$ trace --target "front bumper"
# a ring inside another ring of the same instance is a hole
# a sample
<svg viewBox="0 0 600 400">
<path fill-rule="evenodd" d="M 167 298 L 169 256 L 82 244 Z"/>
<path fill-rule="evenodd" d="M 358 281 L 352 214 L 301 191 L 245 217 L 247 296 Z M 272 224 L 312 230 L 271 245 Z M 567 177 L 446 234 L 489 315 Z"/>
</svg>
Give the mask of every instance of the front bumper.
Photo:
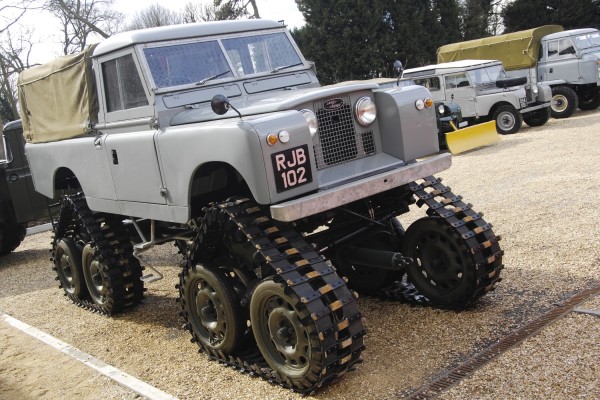
<svg viewBox="0 0 600 400">
<path fill-rule="evenodd" d="M 447 169 L 451 166 L 451 154 L 443 153 L 396 169 L 338 186 L 296 199 L 277 204 L 270 207 L 272 217 L 278 221 L 289 222 L 320 213 L 406 184 L 437 173 Z"/>
</svg>

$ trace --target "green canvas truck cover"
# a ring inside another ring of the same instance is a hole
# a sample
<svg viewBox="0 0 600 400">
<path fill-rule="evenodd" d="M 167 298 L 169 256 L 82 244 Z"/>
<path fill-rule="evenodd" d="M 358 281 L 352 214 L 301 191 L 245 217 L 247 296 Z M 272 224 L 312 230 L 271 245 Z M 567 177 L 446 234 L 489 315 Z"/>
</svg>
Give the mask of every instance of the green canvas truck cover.
<svg viewBox="0 0 600 400">
<path fill-rule="evenodd" d="M 505 70 L 514 70 L 534 67 L 538 60 L 540 39 L 544 36 L 553 33 L 559 32 L 565 29 L 559 25 L 546 25 L 540 27 L 511 33 L 445 45 L 438 48 L 437 53 L 437 62 L 439 63 L 470 59 L 476 59 L 499 60 L 503 63 Z"/>
<path fill-rule="evenodd" d="M 76 54 L 60 57 L 50 62 L 27 69 L 20 73 L 17 83 L 19 98 L 20 112 L 23 123 L 23 134 L 27 142 L 38 143 L 57 141 L 77 137 L 85 134 L 91 125 L 97 122 L 98 104 L 97 100 L 95 82 L 91 65 L 91 58 L 95 45 L 91 45 L 82 52 Z"/>
</svg>

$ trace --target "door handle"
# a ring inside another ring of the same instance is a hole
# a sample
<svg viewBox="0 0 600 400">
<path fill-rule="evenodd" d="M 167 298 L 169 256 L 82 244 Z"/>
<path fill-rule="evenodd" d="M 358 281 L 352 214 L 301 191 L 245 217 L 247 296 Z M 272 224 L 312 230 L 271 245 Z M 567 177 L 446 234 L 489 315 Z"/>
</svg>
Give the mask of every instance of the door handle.
<svg viewBox="0 0 600 400">
<path fill-rule="evenodd" d="M 97 149 L 101 149 L 102 147 L 102 137 L 103 135 L 100 131 L 94 139 L 94 145 Z"/>
<path fill-rule="evenodd" d="M 549 73 L 553 73 L 553 68 L 550 68 L 549 71 Z"/>
<path fill-rule="evenodd" d="M 116 150 L 113 150 L 111 151 L 112 155 L 112 160 L 114 165 L 118 165 L 119 164 L 117 152 Z"/>
</svg>

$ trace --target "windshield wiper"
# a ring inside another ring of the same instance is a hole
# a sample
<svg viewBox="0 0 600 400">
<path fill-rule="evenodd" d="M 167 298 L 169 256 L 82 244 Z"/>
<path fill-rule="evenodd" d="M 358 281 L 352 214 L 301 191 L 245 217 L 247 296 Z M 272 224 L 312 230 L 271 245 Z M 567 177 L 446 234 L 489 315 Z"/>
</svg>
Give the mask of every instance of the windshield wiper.
<svg viewBox="0 0 600 400">
<path fill-rule="evenodd" d="M 203 85 L 207 82 L 227 74 L 231 72 L 231 70 L 228 70 L 221 73 L 210 76 L 195 83 L 195 86 L 199 86 Z"/>
<path fill-rule="evenodd" d="M 298 63 L 287 65 L 279 67 L 276 68 L 271 71 L 271 73 L 275 73 L 280 71 L 284 69 L 290 68 L 296 66 L 303 65 L 303 62 L 298 62 Z"/>
</svg>

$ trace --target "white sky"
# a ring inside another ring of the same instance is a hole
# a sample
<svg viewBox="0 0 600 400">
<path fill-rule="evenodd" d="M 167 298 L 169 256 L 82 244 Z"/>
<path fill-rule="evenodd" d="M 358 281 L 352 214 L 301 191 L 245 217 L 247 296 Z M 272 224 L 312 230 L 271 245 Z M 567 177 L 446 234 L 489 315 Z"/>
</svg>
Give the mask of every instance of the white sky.
<svg viewBox="0 0 600 400">
<path fill-rule="evenodd" d="M 49 14 L 31 13 L 28 17 L 19 21 L 24 25 L 22 29 L 28 28 L 34 32 L 33 37 L 35 44 L 29 60 L 31 64 L 47 62 L 63 53 L 59 44 L 61 36 L 58 25 Z M 294 0 L 256 0 L 261 18 L 279 21 L 284 20 L 289 29 L 302 26 L 304 22 L 303 16 L 299 11 Z M 136 13 L 146 8 L 155 2 L 144 0 L 115 0 L 114 5 L 115 9 L 125 14 L 127 19 L 132 17 Z M 171 0 L 164 2 L 158 4 L 179 12 L 187 2 L 191 1 L 195 3 L 212 3 L 212 0 Z"/>
</svg>

